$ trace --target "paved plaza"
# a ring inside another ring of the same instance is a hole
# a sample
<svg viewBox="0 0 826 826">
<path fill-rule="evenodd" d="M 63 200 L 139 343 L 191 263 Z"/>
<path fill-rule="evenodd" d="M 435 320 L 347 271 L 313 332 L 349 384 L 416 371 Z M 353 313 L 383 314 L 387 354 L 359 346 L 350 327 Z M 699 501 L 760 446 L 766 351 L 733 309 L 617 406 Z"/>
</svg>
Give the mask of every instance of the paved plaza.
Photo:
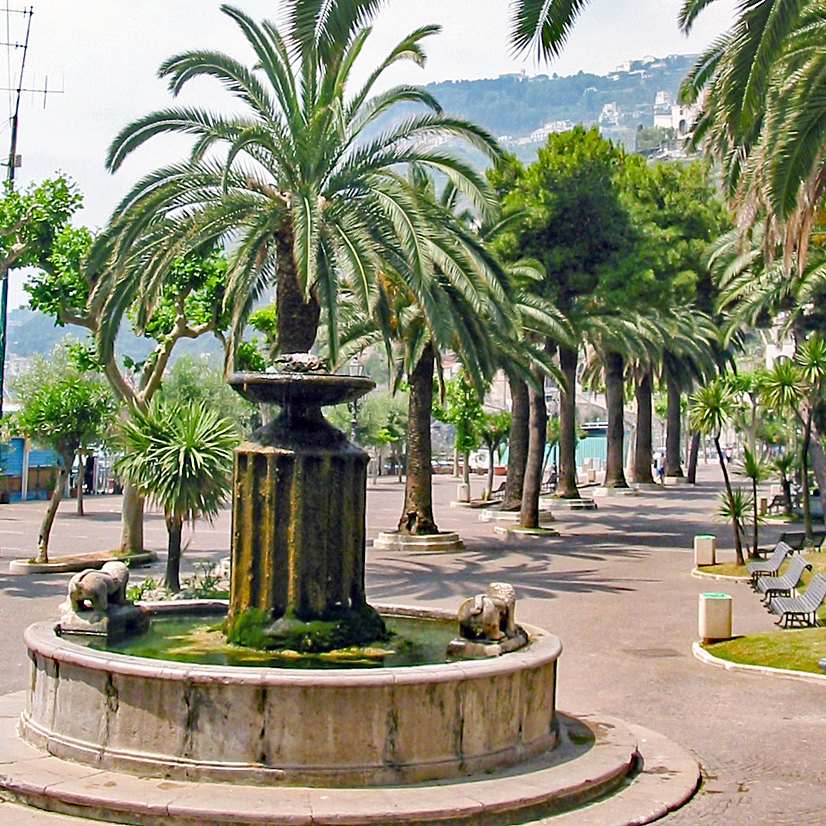
<svg viewBox="0 0 826 826">
<path fill-rule="evenodd" d="M 450 507 L 458 480 L 438 475 L 433 485 L 439 529 L 459 532 L 467 549 L 454 554 L 379 552 L 367 547 L 367 597 L 374 602 L 456 608 L 461 600 L 479 592 L 492 580 L 509 581 L 518 592 L 517 620 L 542 626 L 561 638 L 564 647 L 559 667 L 558 709 L 575 714 L 604 713 L 660 732 L 691 751 L 703 765 L 703 788 L 688 805 L 658 822 L 672 826 L 707 823 L 743 826 L 826 823 L 826 771 L 823 753 L 826 736 L 826 686 L 755 674 L 731 673 L 699 663 L 690 652 L 697 637 L 698 593 L 722 589 L 733 596 L 733 628 L 735 635 L 773 629 L 772 621 L 748 586 L 692 579 L 694 533 L 715 532 L 718 538 L 718 557 L 732 558 L 730 530 L 712 521 L 721 482 L 718 468 L 700 467 L 699 485 L 600 500 L 597 512 L 555 510 L 560 538 L 520 544 L 494 538 L 491 524 L 478 521 L 479 510 Z M 4 666 L 0 672 L 0 695 L 25 688 L 25 651 L 21 638 L 23 629 L 33 621 L 56 615 L 70 575 L 22 576 L 8 574 L 8 561 L 32 557 L 45 502 L 0 506 L 0 616 L 6 631 L 0 643 Z M 52 533 L 51 555 L 116 548 L 120 531 L 119 496 L 87 498 L 87 517 L 73 515 L 74 502 L 63 503 Z M 402 508 L 403 485 L 384 477 L 368 487 L 368 539 L 395 526 Z M 185 568 L 200 559 L 216 560 L 229 554 L 229 512 L 224 510 L 213 526 L 199 523 L 185 552 Z M 89 821 L 38 812 L 0 802 L 0 823 L 18 826 L 78 826 Z M 132 575 L 162 577 L 166 530 L 160 514 L 146 515 L 145 546 L 160 553 L 161 561 Z M 778 539 L 782 526 L 763 528 L 763 545 Z M 473 495 L 480 493 L 485 480 L 473 477 Z"/>
</svg>

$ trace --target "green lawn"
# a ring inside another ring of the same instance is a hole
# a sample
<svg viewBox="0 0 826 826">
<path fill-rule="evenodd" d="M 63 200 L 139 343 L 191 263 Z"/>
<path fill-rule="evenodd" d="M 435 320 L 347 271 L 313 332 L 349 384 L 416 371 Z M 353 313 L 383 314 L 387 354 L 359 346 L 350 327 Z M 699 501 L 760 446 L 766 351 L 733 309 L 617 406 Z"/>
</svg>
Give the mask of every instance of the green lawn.
<svg viewBox="0 0 826 826">
<path fill-rule="evenodd" d="M 826 628 L 791 629 L 733 638 L 729 640 L 704 646 L 705 650 L 717 657 L 738 663 L 810 672 L 821 673 L 817 665 L 818 661 L 826 655 Z"/>
</svg>

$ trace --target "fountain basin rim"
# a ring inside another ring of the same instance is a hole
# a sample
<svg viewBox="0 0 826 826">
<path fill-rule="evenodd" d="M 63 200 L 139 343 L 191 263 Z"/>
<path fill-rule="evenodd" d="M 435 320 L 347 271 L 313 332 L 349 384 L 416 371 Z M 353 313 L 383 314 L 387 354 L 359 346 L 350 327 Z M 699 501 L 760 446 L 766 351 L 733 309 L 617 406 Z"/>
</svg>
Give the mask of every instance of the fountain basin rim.
<svg viewBox="0 0 826 826">
<path fill-rule="evenodd" d="M 508 675 L 520 670 L 537 668 L 558 659 L 562 651 L 562 643 L 557 637 L 538 627 L 522 624 L 530 639 L 530 645 L 526 648 L 494 658 L 422 665 L 387 667 L 367 670 L 354 668 L 293 670 L 276 668 L 180 663 L 92 649 L 59 636 L 54 620 L 31 624 L 24 632 L 25 646 L 46 658 L 109 673 L 173 681 L 186 680 L 195 683 L 213 683 L 270 686 L 373 686 L 383 684 L 398 685 L 450 681 Z M 144 603 L 151 616 L 197 615 L 216 614 L 223 600 Z M 379 612 L 386 615 L 415 617 L 434 620 L 455 620 L 455 613 L 447 610 L 413 608 L 401 606 L 373 605 Z M 172 605 L 180 606 L 178 611 L 166 607 Z"/>
<path fill-rule="evenodd" d="M 247 400 L 256 403 L 281 404 L 299 404 L 325 406 L 355 401 L 376 387 L 375 382 L 367 377 L 351 376 L 339 374 L 297 373 L 287 372 L 283 373 L 230 373 L 227 378 L 228 384 Z"/>
</svg>

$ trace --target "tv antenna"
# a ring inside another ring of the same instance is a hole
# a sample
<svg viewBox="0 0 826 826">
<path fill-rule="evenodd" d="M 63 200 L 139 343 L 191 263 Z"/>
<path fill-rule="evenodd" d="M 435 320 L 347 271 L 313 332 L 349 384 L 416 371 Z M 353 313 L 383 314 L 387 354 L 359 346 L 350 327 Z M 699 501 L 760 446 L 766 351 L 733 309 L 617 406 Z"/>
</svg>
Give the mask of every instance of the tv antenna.
<svg viewBox="0 0 826 826">
<path fill-rule="evenodd" d="M 42 89 L 29 89 L 24 87 L 23 81 L 34 7 L 30 6 L 21 9 L 11 9 L 6 1 L 5 8 L 7 37 L 6 42 L 0 45 L 6 47 L 9 67 L 9 75 L 11 80 L 11 50 L 22 50 L 20 69 L 16 86 L 12 84 L 4 91 L 15 92 L 14 109 L 11 119 L 11 137 L 9 154 L 7 164 L 6 187 L 9 192 L 14 191 L 15 172 L 22 164 L 22 158 L 17 152 L 17 145 L 20 103 L 23 92 L 43 92 L 45 105 L 47 95 L 53 91 L 61 94 L 63 90 L 51 90 L 47 89 L 48 77 Z M 0 290 L 0 419 L 3 414 L 6 345 L 7 337 L 8 270 L 2 277 L 2 286 Z M 10 20 L 12 15 L 21 15 L 25 22 L 25 37 L 22 43 L 12 41 L 10 34 Z"/>
</svg>

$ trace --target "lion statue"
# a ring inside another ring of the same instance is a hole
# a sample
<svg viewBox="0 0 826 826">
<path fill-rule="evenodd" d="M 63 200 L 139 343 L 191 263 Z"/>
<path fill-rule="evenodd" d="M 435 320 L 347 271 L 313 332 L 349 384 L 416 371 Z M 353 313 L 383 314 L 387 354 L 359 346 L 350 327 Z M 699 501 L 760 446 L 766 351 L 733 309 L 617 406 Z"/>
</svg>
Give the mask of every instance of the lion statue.
<svg viewBox="0 0 826 826">
<path fill-rule="evenodd" d="M 100 570 L 86 569 L 72 577 L 68 587 L 68 600 L 74 612 L 90 609 L 97 612 L 105 612 L 110 605 L 120 605 L 124 603 L 129 574 L 126 564 L 119 561 L 111 561 L 105 563 Z"/>
<path fill-rule="evenodd" d="M 513 587 L 506 583 L 491 583 L 484 593 L 464 601 L 460 606 L 458 612 L 459 631 L 462 637 L 471 640 L 483 640 L 495 642 L 506 638 L 510 639 L 516 637 L 519 631 L 514 619 L 515 603 L 515 592 Z"/>
</svg>

